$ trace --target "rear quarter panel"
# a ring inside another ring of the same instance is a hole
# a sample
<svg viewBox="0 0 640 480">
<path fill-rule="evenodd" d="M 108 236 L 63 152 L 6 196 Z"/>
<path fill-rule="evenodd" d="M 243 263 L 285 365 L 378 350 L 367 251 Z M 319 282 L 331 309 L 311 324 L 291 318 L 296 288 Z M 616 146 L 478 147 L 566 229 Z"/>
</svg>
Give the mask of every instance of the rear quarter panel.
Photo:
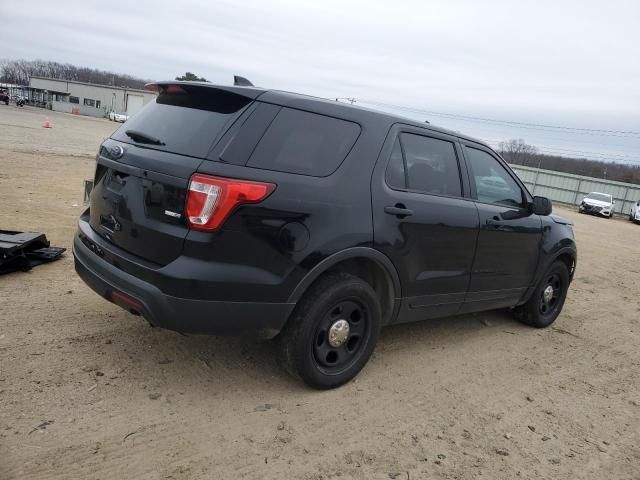
<svg viewBox="0 0 640 480">
<path fill-rule="evenodd" d="M 370 186 L 371 173 L 388 128 L 383 122 L 361 125 L 361 135 L 346 159 L 334 173 L 326 177 L 319 177 L 291 174 L 223 163 L 215 161 L 204 161 L 199 168 L 200 173 L 274 183 L 278 188 L 261 204 L 240 206 L 227 220 L 220 232 L 210 233 L 191 231 L 185 241 L 184 256 L 207 260 L 207 282 L 193 285 L 209 298 L 221 298 L 234 301 L 252 301 L 285 302 L 308 272 L 328 256 L 351 247 L 372 245 L 372 224 Z"/>
</svg>

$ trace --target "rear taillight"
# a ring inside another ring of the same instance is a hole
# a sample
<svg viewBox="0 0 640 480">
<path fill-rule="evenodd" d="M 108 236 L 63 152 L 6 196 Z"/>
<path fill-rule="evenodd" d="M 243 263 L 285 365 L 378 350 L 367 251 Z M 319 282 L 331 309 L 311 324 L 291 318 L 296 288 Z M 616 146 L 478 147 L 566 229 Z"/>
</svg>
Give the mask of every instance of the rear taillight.
<svg viewBox="0 0 640 480">
<path fill-rule="evenodd" d="M 213 231 L 219 228 L 236 206 L 243 204 L 260 202 L 270 195 L 276 188 L 275 184 L 217 177 L 199 174 L 194 174 L 190 181 L 186 204 L 186 215 L 192 229 L 203 231 Z"/>
</svg>

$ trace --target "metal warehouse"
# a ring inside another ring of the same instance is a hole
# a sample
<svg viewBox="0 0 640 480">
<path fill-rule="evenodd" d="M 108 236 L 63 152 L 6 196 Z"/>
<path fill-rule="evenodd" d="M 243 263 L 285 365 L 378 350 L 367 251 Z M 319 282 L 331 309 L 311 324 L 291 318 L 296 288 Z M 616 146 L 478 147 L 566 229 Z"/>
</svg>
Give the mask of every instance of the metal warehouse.
<svg viewBox="0 0 640 480">
<path fill-rule="evenodd" d="M 50 105 L 52 110 L 98 117 L 105 117 L 109 111 L 123 112 L 134 114 L 153 99 L 157 95 L 153 92 L 137 89 L 101 85 L 72 81 L 32 76 L 30 80 L 30 88 L 42 92 L 44 100 Z"/>
</svg>

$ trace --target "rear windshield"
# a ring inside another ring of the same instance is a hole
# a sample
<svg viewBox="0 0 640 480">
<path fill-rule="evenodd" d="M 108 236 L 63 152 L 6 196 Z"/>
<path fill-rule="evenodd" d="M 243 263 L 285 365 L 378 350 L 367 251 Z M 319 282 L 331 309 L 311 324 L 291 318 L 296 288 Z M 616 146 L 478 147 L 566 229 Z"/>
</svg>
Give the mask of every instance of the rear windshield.
<svg viewBox="0 0 640 480">
<path fill-rule="evenodd" d="M 355 123 L 331 117 L 283 107 L 273 121 L 256 147 L 247 164 L 251 167 L 321 177 L 329 175 L 338 168 L 355 143 L 360 133 L 360 126 Z"/>
<path fill-rule="evenodd" d="M 252 100 L 230 92 L 213 88 L 189 85 L 169 85 L 162 88 L 157 98 L 131 117 L 111 136 L 116 140 L 174 153 L 198 157 L 205 157 L 214 141 L 220 136 L 239 114 Z M 127 132 L 136 134 L 131 137 Z"/>
<path fill-rule="evenodd" d="M 595 200 L 605 202 L 611 202 L 611 196 L 606 194 L 596 193 L 591 193 L 586 197 L 593 200 Z"/>
</svg>

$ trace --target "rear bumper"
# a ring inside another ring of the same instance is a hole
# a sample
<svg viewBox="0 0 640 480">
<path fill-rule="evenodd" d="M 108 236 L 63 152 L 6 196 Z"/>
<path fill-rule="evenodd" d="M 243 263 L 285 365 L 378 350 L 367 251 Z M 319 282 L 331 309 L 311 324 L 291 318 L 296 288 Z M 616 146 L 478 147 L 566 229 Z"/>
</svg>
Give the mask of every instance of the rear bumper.
<svg viewBox="0 0 640 480">
<path fill-rule="evenodd" d="M 155 326 L 184 333 L 224 335 L 229 334 L 246 334 L 269 338 L 275 336 L 283 327 L 295 305 L 290 303 L 242 302 L 216 301 L 175 297 L 164 293 L 154 285 L 121 270 L 104 260 L 80 240 L 80 235 L 75 235 L 73 247 L 75 270 L 87 285 L 106 299 L 133 313 L 141 315 Z"/>
</svg>

